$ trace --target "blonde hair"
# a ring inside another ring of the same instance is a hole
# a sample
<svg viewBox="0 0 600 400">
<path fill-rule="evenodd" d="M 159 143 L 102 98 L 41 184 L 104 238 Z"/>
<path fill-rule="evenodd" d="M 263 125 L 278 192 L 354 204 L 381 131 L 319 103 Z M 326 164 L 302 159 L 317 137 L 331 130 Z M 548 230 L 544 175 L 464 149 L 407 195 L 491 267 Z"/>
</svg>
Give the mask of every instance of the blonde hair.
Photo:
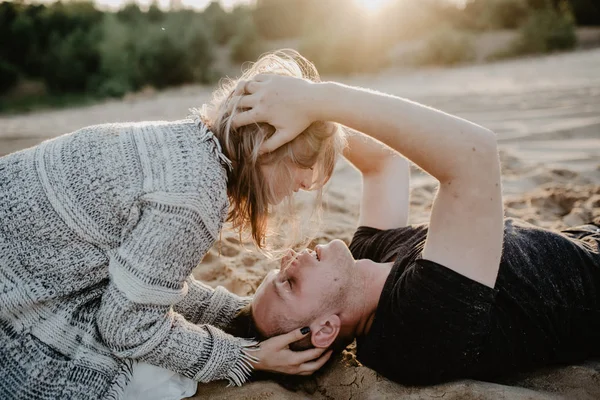
<svg viewBox="0 0 600 400">
<path fill-rule="evenodd" d="M 317 191 L 316 208 L 320 208 L 322 188 L 332 174 L 338 154 L 342 152 L 345 142 L 343 132 L 336 123 L 319 121 L 313 123 L 293 140 L 270 153 L 260 155 L 259 150 L 263 142 L 276 132 L 274 127 L 263 122 L 236 128 L 232 128 L 232 119 L 239 110 L 235 106 L 233 92 L 240 80 L 247 81 L 260 74 L 276 74 L 296 77 L 316 82 L 321 81 L 314 65 L 294 50 L 282 50 L 261 56 L 257 62 L 249 65 L 240 78 L 222 80 L 211 101 L 202 109 L 202 119 L 220 142 L 224 153 L 232 162 L 233 168 L 229 173 L 227 190 L 230 203 L 228 222 L 241 233 L 250 231 L 252 239 L 259 249 L 264 249 L 268 233 L 269 200 L 275 198 L 274 185 L 269 185 L 260 167 L 262 165 L 278 165 L 276 182 L 293 182 L 291 167 L 309 168 L 313 169 L 313 181 L 311 189 Z M 295 215 L 293 197 L 288 195 L 286 199 L 288 214 L 278 213 L 279 226 L 292 221 Z"/>
</svg>

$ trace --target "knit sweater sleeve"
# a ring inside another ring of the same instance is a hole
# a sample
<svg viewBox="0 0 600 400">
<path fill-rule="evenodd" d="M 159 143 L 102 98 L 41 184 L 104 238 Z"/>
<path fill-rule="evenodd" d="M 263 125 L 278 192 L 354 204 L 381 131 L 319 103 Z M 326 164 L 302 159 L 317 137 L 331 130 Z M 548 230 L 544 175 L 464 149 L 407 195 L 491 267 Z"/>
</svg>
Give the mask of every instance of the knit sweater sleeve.
<svg viewBox="0 0 600 400">
<path fill-rule="evenodd" d="M 188 290 L 187 294 L 181 301 L 174 305 L 174 310 L 182 315 L 189 321 L 196 324 L 210 324 L 219 328 L 225 328 L 241 308 L 249 303 L 251 299 L 250 297 L 240 297 L 219 286 L 215 289 L 195 279 L 191 274 L 187 280 Z"/>
<path fill-rule="evenodd" d="M 192 270 L 214 241 L 214 234 L 206 227 L 201 214 L 203 201 L 193 194 L 150 193 L 142 197 L 132 209 L 129 223 L 122 236 L 121 245 L 111 252 L 109 263 L 110 281 L 101 303 L 97 316 L 98 329 L 105 343 L 117 357 L 141 360 L 173 371 L 200 382 L 227 379 L 234 384 L 241 385 L 251 372 L 252 349 L 256 342 L 231 336 L 211 325 L 198 325 L 186 320 L 183 315 L 173 311 L 173 305 L 182 302 L 192 285 L 191 294 L 206 307 L 196 313 L 197 320 L 203 322 L 219 320 L 220 306 L 232 308 L 235 302 L 234 297 L 226 295 L 223 288 L 215 291 L 188 279 Z"/>
</svg>

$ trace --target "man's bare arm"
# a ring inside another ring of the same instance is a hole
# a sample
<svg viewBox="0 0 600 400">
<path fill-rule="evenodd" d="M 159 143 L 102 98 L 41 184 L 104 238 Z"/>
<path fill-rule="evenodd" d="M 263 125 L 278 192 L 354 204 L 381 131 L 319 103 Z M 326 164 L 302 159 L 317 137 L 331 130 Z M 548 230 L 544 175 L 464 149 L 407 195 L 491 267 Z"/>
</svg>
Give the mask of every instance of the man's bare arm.
<svg viewBox="0 0 600 400">
<path fill-rule="evenodd" d="M 344 156 L 361 172 L 363 184 L 360 209 L 359 226 L 368 226 L 384 230 L 406 226 L 408 222 L 409 210 L 409 181 L 410 171 L 408 161 L 396 151 L 379 141 L 365 134 L 348 129 L 348 145 L 344 152 Z"/>
<path fill-rule="evenodd" d="M 405 156 L 437 179 L 441 184 L 433 206 L 428 237 L 423 254 L 424 258 L 441 264 L 467 277 L 494 288 L 499 267 L 503 238 L 503 212 L 500 177 L 500 169 L 495 136 L 491 131 L 465 120 L 401 98 L 331 83 L 325 83 L 315 89 L 317 93 L 319 118 L 332 120 L 362 132 L 385 143 Z"/>
</svg>

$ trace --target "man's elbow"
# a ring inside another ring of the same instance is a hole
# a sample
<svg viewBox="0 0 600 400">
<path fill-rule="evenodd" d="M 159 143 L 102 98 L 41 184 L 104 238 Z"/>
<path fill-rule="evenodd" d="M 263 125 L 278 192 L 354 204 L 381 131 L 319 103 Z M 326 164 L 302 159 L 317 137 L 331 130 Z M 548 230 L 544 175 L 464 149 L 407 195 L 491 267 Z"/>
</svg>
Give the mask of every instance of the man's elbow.
<svg viewBox="0 0 600 400">
<path fill-rule="evenodd" d="M 498 151 L 497 136 L 492 130 L 481 127 L 480 139 L 482 148 L 485 152 L 486 151 L 490 152 L 496 155 Z"/>
<path fill-rule="evenodd" d="M 477 144 L 471 150 L 474 156 L 473 165 L 474 169 L 477 166 L 481 167 L 484 175 L 491 177 L 495 174 L 500 174 L 500 163 L 499 159 L 497 138 L 494 132 L 483 127 Z"/>
<path fill-rule="evenodd" d="M 406 158 L 395 152 L 390 152 L 381 155 L 376 162 L 372 163 L 368 168 L 364 168 L 361 172 L 364 178 L 379 176 L 391 176 L 400 177 L 408 174 L 410 170 L 410 163 Z"/>
<path fill-rule="evenodd" d="M 473 183 L 477 182 L 494 181 L 500 179 L 500 165 L 496 135 L 491 131 L 485 128 L 478 128 L 477 134 L 472 136 L 472 140 L 465 144 L 464 150 L 461 155 L 457 155 L 457 162 L 454 169 L 448 171 L 444 179 L 440 179 L 441 184 L 459 181 Z"/>
</svg>

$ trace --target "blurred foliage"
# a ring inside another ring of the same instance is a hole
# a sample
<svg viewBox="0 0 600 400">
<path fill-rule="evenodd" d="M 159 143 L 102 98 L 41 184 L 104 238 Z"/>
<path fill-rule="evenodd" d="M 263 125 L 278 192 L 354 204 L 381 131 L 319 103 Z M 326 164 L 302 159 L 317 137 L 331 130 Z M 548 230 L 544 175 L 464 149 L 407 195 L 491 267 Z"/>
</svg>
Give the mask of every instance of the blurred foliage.
<svg viewBox="0 0 600 400">
<path fill-rule="evenodd" d="M 49 94 L 21 95 L 17 97 L 0 97 L 0 113 L 5 113 L 28 112 L 54 108 L 92 105 L 98 101 L 97 96 L 77 93 L 78 94 L 67 93 L 63 94 Z"/>
<path fill-rule="evenodd" d="M 237 33 L 231 40 L 231 60 L 236 63 L 242 63 L 248 61 L 255 61 L 264 51 L 263 40 L 260 35 L 256 25 L 253 19 L 248 17 L 242 19 L 238 22 L 240 25 Z"/>
<path fill-rule="evenodd" d="M 527 18 L 532 9 L 527 0 L 471 0 L 466 6 L 462 15 L 457 16 L 458 24 L 466 28 L 481 30 L 508 29 L 519 28 Z"/>
<path fill-rule="evenodd" d="M 469 62 L 475 60 L 476 55 L 473 40 L 470 34 L 450 27 L 439 29 L 427 39 L 422 50 L 416 54 L 414 62 L 419 65 L 436 65 L 440 66 L 447 65 L 452 65 Z"/>
<path fill-rule="evenodd" d="M 16 66 L 2 60 L 0 60 L 0 93 L 5 92 L 14 87 L 19 77 L 19 72 Z"/>
<path fill-rule="evenodd" d="M 159 88 L 191 82 L 208 82 L 217 75 L 213 69 L 215 44 L 227 42 L 238 33 L 239 24 L 231 18 L 241 18 L 240 13 L 226 13 L 216 1 L 203 13 L 187 10 L 168 12 L 162 11 L 154 3 L 144 12 L 135 3 L 130 3 L 116 13 L 107 13 L 97 10 L 91 2 L 74 1 L 70 2 L 58 2 L 47 5 L 31 5 L 20 2 L 0 2 L 0 94 L 14 87 L 19 79 L 43 81 L 51 94 L 82 93 L 98 96 L 120 96 L 127 92 L 149 85 Z M 242 18 L 249 19 L 251 10 L 244 10 Z"/>
<path fill-rule="evenodd" d="M 568 8 L 577 25 L 585 25 L 596 26 L 600 25 L 600 3 L 596 0 L 468 0 L 463 10 L 452 17 L 455 22 L 463 27 L 479 29 L 510 29 L 520 27 L 528 18 L 534 12 L 552 9 L 558 11 Z"/>
<path fill-rule="evenodd" d="M 240 6 L 236 7 L 232 12 L 227 12 L 223 9 L 218 1 L 212 1 L 202 14 L 207 24 L 212 37 L 214 41 L 217 45 L 224 45 L 228 43 L 242 30 L 248 28 L 245 26 L 240 25 L 245 24 L 251 19 L 251 11 L 248 7 Z"/>
<path fill-rule="evenodd" d="M 239 6 L 228 12 L 215 0 L 202 12 L 191 10 L 162 10 L 154 3 L 143 11 L 132 1 L 116 12 L 101 12 L 87 1 L 70 1 L 39 5 L 20 1 L 0 2 L 0 96 L 19 87 L 19 80 L 42 82 L 51 96 L 71 94 L 95 97 L 117 96 L 149 86 L 160 88 L 192 82 L 210 82 L 220 74 L 214 68 L 219 48 L 229 47 L 232 62 L 236 64 L 254 60 L 275 41 L 292 39 L 302 53 L 314 62 L 322 73 L 357 73 L 375 71 L 390 64 L 390 52 L 399 42 L 425 38 L 426 45 L 416 60 L 422 64 L 453 64 L 473 60 L 472 34 L 481 31 L 499 29 L 519 29 L 520 40 L 500 57 L 568 49 L 575 45 L 575 24 L 600 25 L 600 3 L 596 0 L 470 0 L 461 8 L 449 1 L 431 0 L 392 0 L 377 12 L 368 13 L 351 0 L 257 0 L 254 6 Z"/>
<path fill-rule="evenodd" d="M 519 30 L 519 36 L 510 47 L 506 49 L 491 55 L 488 60 L 494 60 L 529 54 L 540 54 L 566 50 L 574 48 L 577 44 L 576 27 L 573 16 L 568 3 L 564 2 L 555 7 L 543 8 L 533 11 Z"/>
<path fill-rule="evenodd" d="M 570 49 L 576 46 L 577 40 L 574 19 L 566 2 L 559 9 L 553 8 L 544 9 L 532 13 L 526 22 L 520 29 L 520 36 L 515 45 L 516 52 L 525 54 L 536 53 L 544 53 Z"/>
</svg>

